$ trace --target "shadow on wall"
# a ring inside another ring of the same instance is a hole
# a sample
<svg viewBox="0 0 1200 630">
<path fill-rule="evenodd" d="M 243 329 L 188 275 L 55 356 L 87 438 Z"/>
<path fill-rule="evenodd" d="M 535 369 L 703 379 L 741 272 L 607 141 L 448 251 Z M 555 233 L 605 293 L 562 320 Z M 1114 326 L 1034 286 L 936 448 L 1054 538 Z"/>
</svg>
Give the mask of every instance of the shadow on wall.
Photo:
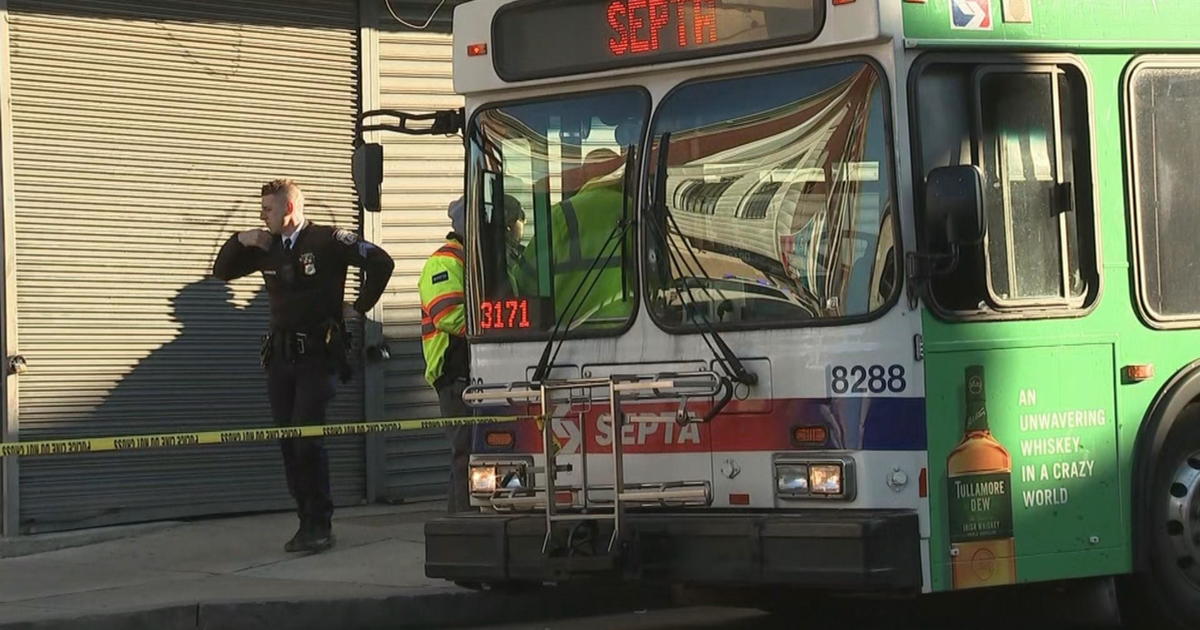
<svg viewBox="0 0 1200 630">
<path fill-rule="evenodd" d="M 141 358 L 127 373 L 117 377 L 110 391 L 94 405 L 53 410 L 59 420 L 52 432 L 57 437 L 169 433 L 271 425 L 264 380 L 258 359 L 258 341 L 269 320 L 266 293 L 260 290 L 240 306 L 230 286 L 209 278 L 188 283 L 171 298 L 169 320 L 176 328 L 173 338 Z M 142 450 L 27 459 L 21 462 L 20 529 L 24 534 L 170 518 L 271 509 L 287 509 L 290 505 L 276 443 L 251 444 Z M 161 323 L 149 323 L 143 334 L 161 338 Z M 22 429 L 22 440 L 38 439 L 34 432 Z"/>
<path fill-rule="evenodd" d="M 171 300 L 170 320 L 179 327 L 175 337 L 146 356 L 114 388 L 89 422 L 98 422 L 113 428 L 127 428 L 140 432 L 165 430 L 180 431 L 203 430 L 221 426 L 269 424 L 264 385 L 258 357 L 259 339 L 268 326 L 268 305 L 265 290 L 260 286 L 246 305 L 237 305 L 232 287 L 217 279 L 205 279 L 186 284 Z"/>
</svg>

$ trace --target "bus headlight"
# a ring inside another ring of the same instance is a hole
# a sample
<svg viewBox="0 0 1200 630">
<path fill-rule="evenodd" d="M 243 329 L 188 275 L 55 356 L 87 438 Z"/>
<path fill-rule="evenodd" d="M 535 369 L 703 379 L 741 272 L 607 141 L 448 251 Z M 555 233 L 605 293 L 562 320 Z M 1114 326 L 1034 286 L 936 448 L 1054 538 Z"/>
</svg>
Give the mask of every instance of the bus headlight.
<svg viewBox="0 0 1200 630">
<path fill-rule="evenodd" d="M 776 464 L 775 471 L 777 493 L 786 496 L 806 496 L 809 492 L 809 475 L 808 466 L 803 464 Z"/>
<path fill-rule="evenodd" d="M 843 495 L 843 468 L 841 464 L 815 464 L 810 467 L 809 474 L 811 492 L 815 494 L 832 495 Z"/>
<path fill-rule="evenodd" d="M 528 489 L 533 487 L 532 479 L 530 470 L 532 461 L 528 459 L 514 459 L 510 460 L 487 459 L 471 463 L 469 470 L 469 490 L 472 495 L 490 495 L 501 490 L 515 490 Z"/>
<path fill-rule="evenodd" d="M 471 493 L 493 493 L 496 487 L 496 470 L 495 466 L 487 465 L 470 466 L 470 482 L 469 487 Z"/>
<path fill-rule="evenodd" d="M 819 456 L 805 457 L 790 453 L 777 455 L 774 464 L 774 474 L 777 496 L 783 499 L 853 500 L 855 494 L 854 477 L 854 460 L 843 456 Z"/>
</svg>

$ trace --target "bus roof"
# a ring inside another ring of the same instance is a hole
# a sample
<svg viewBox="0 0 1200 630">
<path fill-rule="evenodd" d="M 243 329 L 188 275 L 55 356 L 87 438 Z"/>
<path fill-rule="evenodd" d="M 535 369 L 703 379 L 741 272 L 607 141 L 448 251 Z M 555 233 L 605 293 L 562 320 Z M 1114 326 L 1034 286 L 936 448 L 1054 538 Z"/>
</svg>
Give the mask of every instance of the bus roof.
<svg viewBox="0 0 1200 630">
<path fill-rule="evenodd" d="M 1167 48 L 1197 47 L 1197 31 L 1200 27 L 1200 0 L 930 0 L 923 2 L 903 0 L 904 33 L 910 45 L 926 47 L 980 45 L 1028 48 L 1091 49 Z"/>
</svg>

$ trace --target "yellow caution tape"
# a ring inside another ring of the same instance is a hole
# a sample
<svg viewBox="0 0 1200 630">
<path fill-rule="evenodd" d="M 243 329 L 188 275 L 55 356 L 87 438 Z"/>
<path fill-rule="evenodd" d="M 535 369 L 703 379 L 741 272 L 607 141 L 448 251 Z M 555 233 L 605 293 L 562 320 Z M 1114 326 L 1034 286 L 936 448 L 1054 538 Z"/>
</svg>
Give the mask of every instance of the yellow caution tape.
<svg viewBox="0 0 1200 630">
<path fill-rule="evenodd" d="M 0 457 L 26 457 L 197 446 L 267 441 L 292 438 L 323 437 L 404 431 L 484 424 L 505 423 L 531 419 L 533 416 L 472 416 L 458 417 L 282 427 L 234 429 L 198 432 L 101 437 L 6 443 L 0 443 Z"/>
</svg>

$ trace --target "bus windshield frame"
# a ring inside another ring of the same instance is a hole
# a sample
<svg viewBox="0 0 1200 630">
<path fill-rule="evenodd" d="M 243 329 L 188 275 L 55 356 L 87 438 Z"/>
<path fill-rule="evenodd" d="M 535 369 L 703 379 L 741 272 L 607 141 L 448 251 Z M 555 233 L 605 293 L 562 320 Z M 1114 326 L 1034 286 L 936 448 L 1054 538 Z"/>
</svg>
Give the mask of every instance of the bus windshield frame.
<svg viewBox="0 0 1200 630">
<path fill-rule="evenodd" d="M 469 335 L 474 342 L 528 341 L 549 338 L 619 335 L 628 329 L 636 318 L 639 300 L 636 239 L 637 187 L 642 139 L 651 114 L 651 94 L 639 85 L 484 104 L 474 112 L 467 127 L 466 205 L 468 214 Z"/>
<path fill-rule="evenodd" d="M 643 214 L 643 300 L 657 326 L 672 334 L 690 334 L 707 327 L 725 331 L 853 325 L 883 317 L 899 300 L 904 282 L 898 184 L 893 160 L 895 135 L 890 88 L 884 68 L 873 57 L 856 55 L 761 69 L 753 73 L 698 78 L 679 84 L 657 104 L 650 130 L 646 167 L 651 191 L 663 133 L 670 132 L 665 203 L 671 212 L 658 217 L 656 208 Z M 737 104 L 738 85 L 779 82 L 774 101 Z M 783 79 L 803 75 L 820 76 L 821 89 L 802 87 Z M 828 141 L 841 143 L 822 150 L 820 124 L 831 124 Z M 744 110 L 734 118 L 714 116 L 713 106 Z M 844 149 L 844 161 L 824 159 Z M 840 284 L 850 288 L 838 293 L 825 288 Z M 837 111 L 846 111 L 845 120 L 835 125 Z M 753 162 L 763 165 L 758 171 L 745 169 Z M 846 266 L 846 252 L 855 262 Z"/>
</svg>

